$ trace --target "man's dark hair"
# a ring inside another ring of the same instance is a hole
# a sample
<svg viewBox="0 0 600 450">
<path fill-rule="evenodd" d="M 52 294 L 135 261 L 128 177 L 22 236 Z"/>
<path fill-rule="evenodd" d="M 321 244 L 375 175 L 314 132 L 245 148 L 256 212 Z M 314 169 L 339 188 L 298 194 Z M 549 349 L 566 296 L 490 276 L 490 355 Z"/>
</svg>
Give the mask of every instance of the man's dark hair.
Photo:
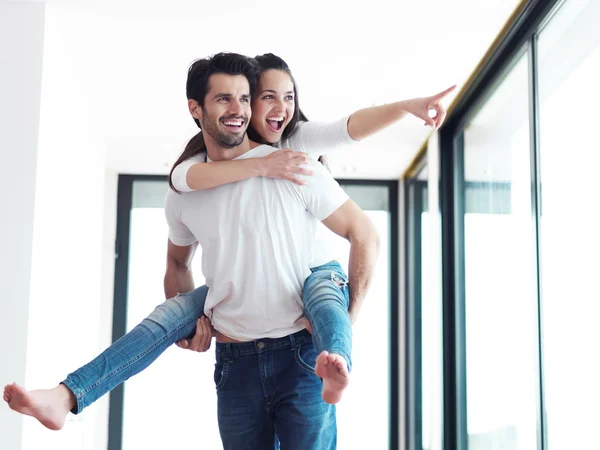
<svg viewBox="0 0 600 450">
<path fill-rule="evenodd" d="M 254 60 L 243 55 L 235 53 L 226 53 L 222 52 L 206 58 L 196 60 L 189 66 L 186 87 L 186 95 L 188 100 L 192 99 L 197 101 L 203 109 L 205 97 L 209 89 L 209 79 L 211 75 L 216 74 L 241 75 L 247 78 L 250 88 L 250 95 L 253 94 L 257 84 L 260 72 Z M 194 119 L 199 128 L 200 126 L 198 120 Z"/>
<path fill-rule="evenodd" d="M 215 74 L 240 75 L 244 76 L 248 81 L 250 89 L 250 95 L 254 94 L 260 72 L 255 61 L 241 54 L 222 52 L 206 58 L 196 60 L 189 66 L 186 87 L 186 95 L 188 100 L 192 99 L 197 101 L 201 108 L 204 108 L 205 97 L 209 89 L 209 80 L 210 76 Z M 182 153 L 174 164 L 169 175 L 169 186 L 176 192 L 180 193 L 174 186 L 172 182 L 172 174 L 174 169 L 185 160 L 201 152 L 206 150 L 203 136 L 201 131 L 189 141 Z M 196 125 L 201 128 L 200 122 L 194 118 Z"/>
</svg>

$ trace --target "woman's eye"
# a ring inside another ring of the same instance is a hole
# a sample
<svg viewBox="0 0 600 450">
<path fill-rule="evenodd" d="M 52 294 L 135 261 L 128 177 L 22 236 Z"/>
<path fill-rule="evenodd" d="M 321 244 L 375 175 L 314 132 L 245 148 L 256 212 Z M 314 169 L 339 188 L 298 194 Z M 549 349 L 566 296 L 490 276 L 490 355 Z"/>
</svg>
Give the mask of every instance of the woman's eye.
<svg viewBox="0 0 600 450">
<path fill-rule="evenodd" d="M 274 98 L 273 95 L 267 95 L 262 98 L 265 99 L 270 100 Z"/>
<path fill-rule="evenodd" d="M 286 101 L 293 101 L 294 99 L 295 98 L 291 95 L 285 97 Z"/>
</svg>

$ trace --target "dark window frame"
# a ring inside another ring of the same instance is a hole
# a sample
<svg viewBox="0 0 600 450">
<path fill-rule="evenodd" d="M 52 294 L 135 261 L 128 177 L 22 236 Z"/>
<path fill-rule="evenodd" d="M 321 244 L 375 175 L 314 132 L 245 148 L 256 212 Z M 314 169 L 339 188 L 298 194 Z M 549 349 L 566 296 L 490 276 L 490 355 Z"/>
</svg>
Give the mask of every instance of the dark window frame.
<svg viewBox="0 0 600 450">
<path fill-rule="evenodd" d="M 390 272 L 390 315 L 389 319 L 390 335 L 390 374 L 389 433 L 390 450 L 399 450 L 399 436 L 398 432 L 399 414 L 399 378 L 400 362 L 398 357 L 399 335 L 399 325 L 397 319 L 399 315 L 399 282 L 398 278 L 399 268 L 399 213 L 398 196 L 399 182 L 395 180 L 336 179 L 341 186 L 375 186 L 387 188 L 390 219 L 390 235 L 388 252 Z M 112 343 L 126 333 L 129 252 L 130 216 L 133 203 L 133 185 L 135 181 L 167 181 L 167 177 L 158 175 L 127 175 L 121 174 L 118 182 L 117 227 L 115 246 L 115 272 Z M 123 423 L 124 385 L 122 384 L 113 390 L 110 394 L 108 438 L 108 450 L 122 450 L 123 440 Z"/>
<path fill-rule="evenodd" d="M 478 72 L 465 89 L 439 133 L 440 167 L 440 203 L 442 226 L 442 249 L 443 341 L 443 394 L 444 400 L 443 415 L 443 450 L 468 450 L 466 395 L 465 314 L 464 283 L 464 188 L 464 131 L 467 124 L 489 97 L 506 72 L 524 50 L 528 52 L 530 143 L 530 150 L 532 177 L 532 208 L 535 261 L 537 272 L 535 299 L 538 307 L 537 328 L 538 363 L 537 416 L 538 450 L 548 449 L 544 399 L 542 336 L 543 325 L 541 314 L 542 301 L 540 283 L 540 228 L 539 219 L 541 214 L 539 164 L 539 115 L 537 51 L 537 35 L 548 19 L 557 9 L 562 0 L 530 0 L 523 6 L 510 25 L 504 30 L 497 46 L 483 60 Z M 408 450 L 423 450 L 413 448 L 408 446 Z"/>
<path fill-rule="evenodd" d="M 422 288 L 422 213 L 427 210 L 427 180 L 419 179 L 418 176 L 406 180 L 404 193 L 405 219 L 404 229 L 406 238 L 404 267 L 406 283 L 405 288 L 406 309 L 404 318 L 406 334 L 405 345 L 405 365 L 404 369 L 406 382 L 405 390 L 406 408 L 410 413 L 405 416 L 405 428 L 410 431 L 407 435 L 407 449 L 422 449 L 422 339 Z M 420 173 L 425 167 L 424 163 L 417 172 Z"/>
</svg>

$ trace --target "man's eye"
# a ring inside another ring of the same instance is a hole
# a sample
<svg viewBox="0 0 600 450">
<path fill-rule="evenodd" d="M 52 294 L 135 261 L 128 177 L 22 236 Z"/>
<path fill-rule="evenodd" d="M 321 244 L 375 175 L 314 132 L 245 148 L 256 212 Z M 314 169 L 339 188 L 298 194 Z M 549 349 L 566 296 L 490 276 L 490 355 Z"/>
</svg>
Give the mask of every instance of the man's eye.
<svg viewBox="0 0 600 450">
<path fill-rule="evenodd" d="M 229 101 L 229 98 L 227 97 L 222 97 L 217 100 L 219 101 Z"/>
<path fill-rule="evenodd" d="M 245 103 L 249 102 L 249 98 L 243 98 L 239 101 L 243 102 L 247 102 Z"/>
</svg>

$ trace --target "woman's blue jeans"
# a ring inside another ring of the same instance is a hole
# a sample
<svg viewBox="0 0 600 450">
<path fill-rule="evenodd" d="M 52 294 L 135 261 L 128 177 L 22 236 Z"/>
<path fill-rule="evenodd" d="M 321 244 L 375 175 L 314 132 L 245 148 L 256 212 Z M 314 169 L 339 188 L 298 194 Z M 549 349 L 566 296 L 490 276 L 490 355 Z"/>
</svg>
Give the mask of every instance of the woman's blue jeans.
<svg viewBox="0 0 600 450">
<path fill-rule="evenodd" d="M 76 414 L 129 378 L 142 371 L 158 358 L 168 347 L 182 339 L 189 338 L 195 334 L 196 320 L 204 314 L 204 306 L 208 290 L 205 285 L 188 293 L 179 295 L 162 303 L 146 318 L 128 333 L 119 339 L 93 360 L 69 375 L 62 383 L 68 387 L 76 397 L 77 403 L 72 412 Z M 303 293 L 305 314 L 312 326 L 312 341 L 319 354 L 322 350 L 343 355 L 351 368 L 351 324 L 348 313 L 349 301 L 349 293 L 346 275 L 338 262 L 331 262 L 324 265 L 311 269 L 312 273 L 305 282 Z M 314 361 L 306 361 L 314 367 Z"/>
</svg>

